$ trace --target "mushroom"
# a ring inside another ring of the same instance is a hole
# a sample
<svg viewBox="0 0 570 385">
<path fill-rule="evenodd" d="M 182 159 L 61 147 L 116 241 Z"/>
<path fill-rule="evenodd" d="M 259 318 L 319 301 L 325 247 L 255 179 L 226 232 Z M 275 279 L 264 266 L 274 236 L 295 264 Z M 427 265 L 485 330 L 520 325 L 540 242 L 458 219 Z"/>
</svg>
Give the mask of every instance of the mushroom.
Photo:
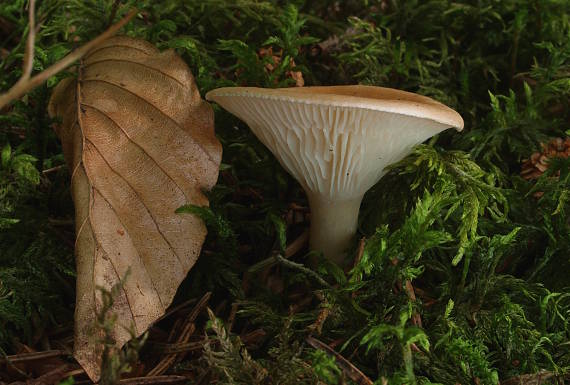
<svg viewBox="0 0 570 385">
<path fill-rule="evenodd" d="M 463 127 L 463 120 L 457 112 L 430 98 L 412 93 L 388 88 L 358 85 L 334 86 L 270 89 L 250 87 L 229 87 L 216 89 L 207 93 L 206 99 L 215 102 L 248 124 L 253 132 L 271 151 L 286 170 L 299 182 L 306 192 L 311 210 L 310 247 L 316 251 L 322 251 L 325 257 L 339 264 L 343 264 L 346 250 L 356 232 L 359 209 L 364 193 L 386 173 L 386 166 L 399 161 L 411 152 L 414 146 L 448 128 L 453 127 L 460 131 Z"/>
</svg>

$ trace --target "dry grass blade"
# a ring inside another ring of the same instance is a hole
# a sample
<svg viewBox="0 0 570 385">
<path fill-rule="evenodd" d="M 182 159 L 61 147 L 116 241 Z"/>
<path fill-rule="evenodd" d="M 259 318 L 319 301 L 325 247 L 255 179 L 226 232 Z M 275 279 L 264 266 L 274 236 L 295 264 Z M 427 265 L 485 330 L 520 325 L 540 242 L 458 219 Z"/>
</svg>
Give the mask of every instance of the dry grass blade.
<svg viewBox="0 0 570 385">
<path fill-rule="evenodd" d="M 160 385 L 175 384 L 180 384 L 188 382 L 188 378 L 183 376 L 173 375 L 169 375 L 167 376 L 141 377 L 125 379 L 120 381 L 120 384 L 129 385 L 147 385 L 156 384 Z"/>
<path fill-rule="evenodd" d="M 293 256 L 308 244 L 309 238 L 309 230 L 307 229 L 298 237 L 286 247 L 284 254 L 284 258 L 287 259 Z M 251 266 L 248 270 L 249 273 L 254 273 L 267 268 L 275 264 L 276 262 L 275 257 L 271 256 Z"/>
<path fill-rule="evenodd" d="M 290 244 L 289 244 L 285 250 L 284 255 L 285 258 L 289 258 L 293 256 L 297 253 L 304 247 L 308 244 L 309 238 L 309 231 L 307 228 L 305 231 Z"/>
<path fill-rule="evenodd" d="M 416 302 L 416 297 L 414 288 L 410 280 L 409 279 L 405 281 L 405 291 L 411 302 Z M 412 322 L 415 326 L 422 327 L 422 321 L 421 316 L 415 309 L 412 315 Z"/>
<path fill-rule="evenodd" d="M 176 362 L 182 360 L 188 351 L 193 350 L 189 346 L 189 339 L 195 330 L 195 326 L 194 322 L 200 313 L 206 306 L 211 296 L 211 292 L 208 292 L 200 299 L 186 318 L 184 322 L 181 326 L 181 331 L 179 336 L 174 345 L 174 350 L 161 359 L 161 361 L 152 369 L 147 374 L 147 376 L 157 376 L 164 373 Z M 184 348 L 180 349 L 181 345 Z"/>
<path fill-rule="evenodd" d="M 13 382 L 9 385 L 46 385 L 57 384 L 66 377 L 65 376 L 70 366 L 69 364 L 64 364 L 44 374 L 37 378 L 28 380 L 25 382 Z"/>
<path fill-rule="evenodd" d="M 187 323 L 193 323 L 196 319 L 199 314 L 204 310 L 207 305 L 212 294 L 211 292 L 207 292 L 198 302 L 190 313 L 186 320 Z"/>
<path fill-rule="evenodd" d="M 311 346 L 316 349 L 322 350 L 326 353 L 335 358 L 336 362 L 340 367 L 343 373 L 354 382 L 359 385 L 373 385 L 373 382 L 357 368 L 351 363 L 331 348 L 326 344 L 310 336 L 306 338 L 306 342 Z"/>
<path fill-rule="evenodd" d="M 80 375 L 85 374 L 85 371 L 81 368 L 77 369 L 76 369 L 66 372 L 63 377 L 64 378 L 74 377 Z"/>
<path fill-rule="evenodd" d="M 192 351 L 197 351 L 202 349 L 205 341 L 201 340 L 199 341 L 182 343 L 162 344 L 157 344 L 152 345 L 159 351 L 163 353 L 168 355 Z"/>
<path fill-rule="evenodd" d="M 195 299 L 190 299 L 182 303 L 173 307 L 161 317 L 157 320 L 157 322 L 161 320 L 165 319 L 183 310 L 196 301 Z"/>
<path fill-rule="evenodd" d="M 542 370 L 537 373 L 533 374 L 529 374 L 512 377 L 504 381 L 501 381 L 501 385 L 541 385 L 552 379 L 556 375 L 550 371 Z"/>
<path fill-rule="evenodd" d="M 233 303 L 231 307 L 230 314 L 228 318 L 227 324 L 227 328 L 228 332 L 231 332 L 232 331 L 235 320 L 239 306 L 239 304 L 237 303 Z"/>
<path fill-rule="evenodd" d="M 178 375 L 167 375 L 163 376 L 143 377 L 134 377 L 120 380 L 118 383 L 120 385 L 160 385 L 181 384 L 188 383 L 189 379 L 186 377 Z M 90 381 L 78 381 L 73 384 L 78 385 L 91 385 L 94 384 Z"/>
<path fill-rule="evenodd" d="M 357 254 L 353 263 L 353 268 L 357 266 L 360 262 L 364 254 L 365 247 L 366 243 L 366 238 L 364 237 L 362 237 L 359 241 L 357 252 Z"/>
<path fill-rule="evenodd" d="M 64 354 L 64 352 L 60 350 L 50 350 L 48 351 L 25 353 L 2 357 L 0 357 L 0 364 L 9 362 L 13 364 L 47 359 L 51 358 L 58 357 Z"/>
<path fill-rule="evenodd" d="M 321 308 L 317 317 L 314 323 L 309 325 L 308 329 L 314 332 L 319 335 L 322 333 L 322 329 L 325 322 L 331 313 L 331 307 L 325 303 L 323 307 L 324 297 L 320 292 L 315 295 L 321 300 Z"/>
</svg>

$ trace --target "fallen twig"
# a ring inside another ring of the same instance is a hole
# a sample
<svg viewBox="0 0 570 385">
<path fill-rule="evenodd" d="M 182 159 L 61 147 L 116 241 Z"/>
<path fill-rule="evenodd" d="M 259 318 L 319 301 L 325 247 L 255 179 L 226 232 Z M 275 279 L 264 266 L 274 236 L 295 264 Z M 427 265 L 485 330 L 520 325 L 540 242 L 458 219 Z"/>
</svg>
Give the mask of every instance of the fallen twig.
<svg viewBox="0 0 570 385">
<path fill-rule="evenodd" d="M 307 228 L 304 232 L 291 243 L 286 247 L 284 254 L 285 258 L 289 258 L 296 254 L 297 253 L 304 247 L 308 244 L 309 238 L 309 231 Z"/>
<path fill-rule="evenodd" d="M 360 262 L 363 256 L 365 248 L 366 242 L 366 238 L 364 237 L 362 237 L 359 241 L 357 253 L 356 257 L 353 263 L 353 268 L 357 266 Z"/>
<path fill-rule="evenodd" d="M 66 167 L 66 166 L 67 165 L 64 164 L 60 165 L 43 170 L 42 169 L 42 174 L 46 175 L 47 174 L 57 171 L 58 171 Z"/>
<path fill-rule="evenodd" d="M 28 80 L 30 78 L 33 68 L 33 64 L 35 41 L 35 0 L 30 0 L 28 5 L 29 9 L 29 23 L 28 34 L 24 56 L 23 65 L 23 71 L 22 75 L 17 84 L 24 81 Z"/>
<path fill-rule="evenodd" d="M 405 290 L 408 297 L 411 301 L 416 302 L 416 297 L 413 285 L 409 279 L 408 278 L 405 282 Z M 416 311 L 414 311 L 412 315 L 412 322 L 415 326 L 422 327 L 422 322 L 421 315 Z"/>
<path fill-rule="evenodd" d="M 67 378 L 76 376 L 80 375 L 85 374 L 85 370 L 83 368 L 79 368 L 68 372 L 64 373 L 63 378 Z"/>
<path fill-rule="evenodd" d="M 166 384 L 176 384 L 188 382 L 188 378 L 184 376 L 174 375 L 167 375 L 165 376 L 143 377 L 131 378 L 122 380 L 118 383 L 128 385 L 140 385 L 161 384 L 159 385 Z"/>
<path fill-rule="evenodd" d="M 239 305 L 238 303 L 233 303 L 231 307 L 230 314 L 227 322 L 227 326 L 228 334 L 232 330 L 237 313 L 237 312 Z"/>
<path fill-rule="evenodd" d="M 143 377 L 136 377 L 119 380 L 118 384 L 125 385 L 151 385 L 158 384 L 156 385 L 179 384 L 186 383 L 190 380 L 187 377 L 178 375 L 159 375 L 161 376 Z M 74 383 L 77 385 L 81 385 L 94 384 L 88 380 L 86 381 L 80 381 Z"/>
<path fill-rule="evenodd" d="M 322 332 L 322 328 L 324 324 L 331 312 L 331 307 L 326 306 L 325 298 L 322 294 L 317 292 L 316 295 L 321 302 L 321 308 L 317 317 L 314 323 L 308 326 L 308 329 L 313 331 L 320 335 Z M 325 302 L 325 306 L 323 306 L 323 302 Z"/>
<path fill-rule="evenodd" d="M 64 364 L 44 374 L 37 378 L 33 379 L 26 380 L 25 382 L 21 381 L 11 382 L 10 385 L 50 385 L 59 383 L 62 379 L 66 378 L 65 375 L 70 365 L 68 364 Z"/>
<path fill-rule="evenodd" d="M 163 344 L 156 343 L 152 346 L 157 348 L 157 350 L 164 354 L 168 354 L 168 355 L 192 351 L 201 350 L 204 344 L 204 338 L 198 341 L 181 343 Z"/>
<path fill-rule="evenodd" d="M 356 257 L 353 263 L 353 269 L 359 264 L 364 254 L 365 247 L 366 243 L 366 238 L 362 237 L 359 241 L 357 253 Z M 358 289 L 357 291 L 352 292 L 351 296 L 353 299 L 357 297 L 358 293 Z M 356 276 L 357 281 L 360 281 L 360 277 Z"/>
<path fill-rule="evenodd" d="M 313 324 L 309 325 L 309 329 L 316 332 L 319 336 L 322 332 L 322 328 L 324 324 L 324 323 L 330 314 L 332 310 L 328 307 L 322 307 L 318 314 L 317 318 Z"/>
<path fill-rule="evenodd" d="M 64 364 L 42 375 L 36 379 L 28 381 L 26 385 L 46 385 L 57 384 L 66 377 L 64 376 L 69 369 L 70 365 L 68 364 Z"/>
<path fill-rule="evenodd" d="M 273 255 L 274 259 L 283 265 L 290 268 L 298 270 L 312 277 L 322 285 L 328 288 L 332 288 L 330 284 L 323 279 L 319 274 L 312 270 L 306 267 L 302 264 L 291 261 L 285 258 L 277 253 Z"/>
<path fill-rule="evenodd" d="M 311 346 L 316 349 L 321 350 L 333 357 L 334 357 L 337 363 L 340 367 L 344 374 L 358 385 L 373 385 L 372 381 L 356 367 L 342 356 L 326 344 L 310 336 L 306 338 L 306 342 Z"/>
<path fill-rule="evenodd" d="M 501 385 L 540 385 L 544 383 L 554 377 L 556 375 L 550 371 L 542 370 L 537 373 L 533 374 L 528 374 L 512 377 L 504 381 L 501 381 Z"/>
<path fill-rule="evenodd" d="M 52 358 L 61 356 L 65 353 L 60 350 L 49 350 L 47 351 L 37 352 L 25 353 L 14 355 L 7 356 L 3 357 L 0 357 L 0 364 L 10 363 L 12 364 L 40 360 Z"/>
<path fill-rule="evenodd" d="M 242 335 L 240 335 L 240 339 L 245 346 L 249 348 L 251 344 L 252 345 L 257 341 L 265 337 L 266 337 L 267 333 L 262 329 L 257 329 Z"/>
<path fill-rule="evenodd" d="M 309 230 L 307 229 L 298 237 L 291 243 L 287 246 L 284 252 L 284 258 L 290 258 L 298 252 L 308 243 L 309 237 Z M 271 256 L 255 264 L 248 269 L 248 273 L 254 273 L 269 267 L 275 264 L 275 257 Z"/>
<path fill-rule="evenodd" d="M 172 308 L 157 320 L 156 322 L 167 318 L 180 311 L 195 302 L 196 302 L 196 299 L 192 298 L 192 299 L 187 300 Z"/>
<path fill-rule="evenodd" d="M 206 339 L 202 338 L 197 341 L 166 344 L 157 343 L 153 343 L 153 348 L 156 348 L 160 353 L 171 355 L 175 354 L 184 353 L 201 350 L 206 342 Z M 266 336 L 266 332 L 262 329 L 256 329 L 246 334 L 239 336 L 242 343 L 247 346 L 262 338 Z M 213 341 L 212 344 L 215 345 L 217 341 Z"/>
<path fill-rule="evenodd" d="M 191 336 L 195 330 L 195 321 L 200 312 L 205 308 L 211 296 L 211 292 L 207 292 L 197 303 L 189 314 L 181 327 L 181 331 L 176 343 L 181 344 L 188 343 Z M 187 352 L 187 350 L 183 350 L 183 351 L 166 355 L 155 367 L 148 372 L 146 376 L 150 377 L 162 375 L 164 373 L 176 362 L 183 359 Z"/>
<path fill-rule="evenodd" d="M 78 60 L 95 47 L 113 35 L 136 15 L 137 11 L 135 10 L 130 11 L 124 18 L 97 37 L 72 52 L 35 76 L 31 77 L 31 68 L 28 72 L 28 67 L 33 65 L 33 44 L 35 40 L 34 26 L 35 22 L 32 16 L 34 1 L 30 1 L 30 25 L 24 61 L 24 72 L 21 78 L 5 93 L 0 95 L 0 111 L 12 101 L 21 97 L 36 87 L 44 83 L 49 78 L 55 75 L 68 67 Z M 32 46 L 30 49 L 30 40 Z"/>
</svg>

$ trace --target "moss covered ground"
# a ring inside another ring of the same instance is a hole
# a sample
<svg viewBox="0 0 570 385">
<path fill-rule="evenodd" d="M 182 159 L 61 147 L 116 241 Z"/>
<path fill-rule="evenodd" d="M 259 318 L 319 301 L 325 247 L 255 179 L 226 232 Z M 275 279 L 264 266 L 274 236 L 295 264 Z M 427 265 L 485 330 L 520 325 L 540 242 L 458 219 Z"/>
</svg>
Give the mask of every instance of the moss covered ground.
<svg viewBox="0 0 570 385">
<path fill-rule="evenodd" d="M 174 48 L 192 69 L 202 95 L 216 87 L 238 85 L 269 87 L 356 84 L 391 87 L 427 95 L 457 110 L 466 121 L 463 133 L 447 131 L 420 146 L 396 166 L 365 196 L 359 220 L 359 232 L 350 251 L 351 268 L 345 270 L 321 258 L 312 268 L 303 235 L 308 225 L 307 202 L 302 190 L 242 122 L 215 105 L 216 132 L 224 151 L 218 184 L 209 194 L 211 209 L 187 208 L 205 219 L 209 233 L 200 258 L 181 287 L 173 306 L 179 306 L 150 331 L 145 341 L 135 341 L 122 351 L 107 354 L 102 383 L 117 383 L 119 376 L 143 376 L 176 348 L 185 352 L 165 367 L 165 374 L 184 376 L 186 383 L 249 384 L 564 384 L 570 373 L 570 161 L 566 145 L 570 132 L 570 3 L 566 0 L 358 0 L 338 1 L 310 0 L 282 1 L 228 0 L 180 1 L 38 0 L 35 74 L 98 34 L 135 7 L 139 13 L 121 32 L 149 40 L 161 49 Z M 46 108 L 50 93 L 61 78 L 74 75 L 70 70 L 58 74 L 0 112 L 0 354 L 9 356 L 30 350 L 69 349 L 75 297 L 73 208 L 69 191 L 69 175 Z M 21 75 L 27 25 L 27 0 L 0 1 L 0 90 L 7 90 Z M 201 311 L 195 320 L 196 332 L 182 342 L 167 337 L 207 292 L 209 312 Z M 11 370 L 0 360 L 0 381 L 24 380 L 32 371 L 29 367 Z M 64 383 L 79 383 L 86 378 L 79 374 Z M 58 359 L 73 365 L 66 354 Z"/>
</svg>

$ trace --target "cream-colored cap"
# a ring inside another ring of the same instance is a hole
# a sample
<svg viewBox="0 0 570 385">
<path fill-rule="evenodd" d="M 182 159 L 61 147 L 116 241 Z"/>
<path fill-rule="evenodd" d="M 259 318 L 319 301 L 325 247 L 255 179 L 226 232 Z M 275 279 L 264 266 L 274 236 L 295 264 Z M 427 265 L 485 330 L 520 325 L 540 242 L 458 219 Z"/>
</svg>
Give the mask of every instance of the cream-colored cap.
<svg viewBox="0 0 570 385">
<path fill-rule="evenodd" d="M 207 100 L 214 101 L 247 123 L 258 138 L 268 147 L 281 163 L 303 186 L 308 193 L 312 192 L 331 200 L 348 199 L 362 195 L 384 175 L 386 166 L 399 161 L 409 153 L 413 147 L 445 129 L 453 127 L 459 130 L 463 129 L 463 120 L 457 112 L 434 100 L 424 96 L 388 88 L 357 85 L 347 86 L 312 87 L 271 89 L 248 87 L 231 87 L 212 90 L 206 96 Z"/>
</svg>

